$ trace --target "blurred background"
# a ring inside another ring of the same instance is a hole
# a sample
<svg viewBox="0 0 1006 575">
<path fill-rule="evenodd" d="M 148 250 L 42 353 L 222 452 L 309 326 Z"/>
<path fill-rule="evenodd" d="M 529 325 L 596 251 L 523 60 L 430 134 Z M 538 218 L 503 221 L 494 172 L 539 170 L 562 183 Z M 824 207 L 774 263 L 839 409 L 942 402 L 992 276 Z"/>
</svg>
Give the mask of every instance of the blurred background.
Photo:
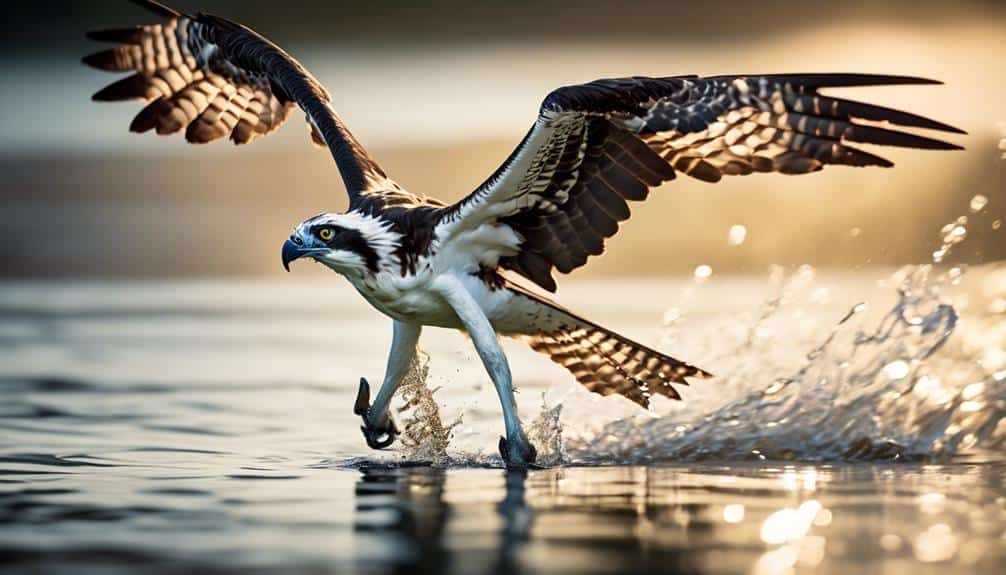
<svg viewBox="0 0 1006 575">
<path fill-rule="evenodd" d="M 1006 2 L 852 1 L 822 3 L 793 0 L 607 3 L 406 1 L 378 0 L 365 3 L 175 0 L 180 10 L 213 12 L 248 24 L 296 55 L 333 93 L 335 106 L 351 128 L 396 180 L 412 191 L 454 201 L 474 188 L 504 159 L 532 122 L 542 97 L 555 87 L 609 76 L 794 72 L 869 72 L 916 75 L 943 80 L 947 85 L 848 89 L 841 95 L 919 113 L 963 128 L 970 134 L 952 139 L 968 150 L 950 153 L 885 149 L 881 154 L 898 164 L 892 170 L 832 168 L 804 177 L 760 176 L 728 179 L 713 186 L 682 177 L 658 191 L 609 244 L 609 254 L 577 274 L 583 276 L 687 272 L 704 263 L 718 272 L 763 273 L 769 263 L 849 268 L 928 261 L 940 242 L 936 230 L 962 213 L 976 193 L 988 197 L 988 221 L 1003 219 L 1003 165 L 995 148 L 1006 118 Z M 1 274 L 9 278 L 259 276 L 280 274 L 279 247 L 294 225 L 317 212 L 345 209 L 343 186 L 328 154 L 311 146 L 299 112 L 277 134 L 241 149 L 224 142 L 196 147 L 181 138 L 129 134 L 127 126 L 142 103 L 92 104 L 89 96 L 116 77 L 81 66 L 80 57 L 104 47 L 84 39 L 84 31 L 155 21 L 155 17 L 124 1 L 80 2 L 49 1 L 5 6 L 0 57 L 0 152 Z M 990 225 L 969 228 L 969 242 L 954 256 L 966 262 L 991 261 L 1006 257 L 1006 242 Z M 321 267 L 304 266 L 297 273 L 323 275 Z"/>
</svg>

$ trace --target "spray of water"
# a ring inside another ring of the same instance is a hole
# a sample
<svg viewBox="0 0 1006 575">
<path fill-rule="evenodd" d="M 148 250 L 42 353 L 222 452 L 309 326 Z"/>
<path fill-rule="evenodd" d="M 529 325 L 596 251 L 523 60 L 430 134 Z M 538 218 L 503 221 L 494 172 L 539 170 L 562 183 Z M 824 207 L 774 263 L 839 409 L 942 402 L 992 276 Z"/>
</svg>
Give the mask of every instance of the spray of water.
<svg viewBox="0 0 1006 575">
<path fill-rule="evenodd" d="M 462 415 L 449 425 L 444 425 L 440 413 L 440 409 L 434 397 L 439 388 L 431 389 L 427 384 L 429 373 L 429 356 L 420 350 L 413 360 L 400 388 L 399 392 L 404 403 L 398 410 L 402 420 L 401 453 L 403 460 L 425 462 L 440 466 L 448 462 L 447 448 L 450 442 L 454 429 L 462 423 Z"/>
<path fill-rule="evenodd" d="M 585 464 L 642 463 L 658 461 L 763 459 L 818 461 L 851 460 L 943 460 L 981 450 L 1001 453 L 1006 442 L 1006 429 L 1002 424 L 1006 410 L 1006 371 L 990 372 L 984 368 L 983 355 L 1005 342 L 989 324 L 1002 321 L 1001 317 L 971 319 L 971 329 L 983 334 L 981 345 L 968 345 L 968 337 L 950 338 L 961 329 L 958 313 L 943 292 L 960 281 L 965 270 L 955 266 L 939 273 L 931 264 L 902 269 L 893 277 L 897 292 L 896 303 L 877 321 L 864 320 L 865 304 L 856 304 L 805 357 L 803 365 L 784 376 L 765 380 L 765 373 L 771 373 L 761 341 L 780 346 L 779 337 L 759 338 L 756 334 L 785 309 L 791 296 L 813 282 L 813 271 L 805 267 L 782 283 L 781 293 L 767 300 L 751 323 L 747 335 L 723 356 L 734 358 L 727 373 L 721 374 L 721 385 L 734 400 L 723 405 L 673 410 L 659 418 L 618 420 L 569 440 L 567 447 L 571 461 Z M 968 218 L 964 215 L 942 229 L 942 243 L 933 253 L 934 263 L 942 262 L 967 235 Z M 973 198 L 971 207 L 984 208 L 988 198 Z M 953 349 L 939 353 L 953 340 Z"/>
<path fill-rule="evenodd" d="M 561 421 L 562 403 L 551 407 L 550 408 L 543 393 L 540 413 L 527 429 L 528 438 L 537 450 L 537 464 L 543 466 L 554 466 L 568 462 L 568 456 L 566 450 L 563 433 L 563 426 Z"/>
</svg>

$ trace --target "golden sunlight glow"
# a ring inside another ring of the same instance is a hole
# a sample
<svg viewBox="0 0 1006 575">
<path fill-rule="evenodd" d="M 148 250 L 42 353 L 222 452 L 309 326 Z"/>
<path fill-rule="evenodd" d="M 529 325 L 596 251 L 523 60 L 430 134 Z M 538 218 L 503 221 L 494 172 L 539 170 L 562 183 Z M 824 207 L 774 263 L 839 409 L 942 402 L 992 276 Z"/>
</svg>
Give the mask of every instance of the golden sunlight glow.
<svg viewBox="0 0 1006 575">
<path fill-rule="evenodd" d="M 935 492 L 931 492 L 921 495 L 918 499 L 920 510 L 924 513 L 932 514 L 942 512 L 946 498 L 944 494 Z"/>
<path fill-rule="evenodd" d="M 914 543 L 914 552 L 917 559 L 924 562 L 935 562 L 946 561 L 952 558 L 957 551 L 958 541 L 951 528 L 946 523 L 939 523 L 932 526 L 917 536 Z"/>
<path fill-rule="evenodd" d="M 818 513 L 823 508 L 817 500 L 807 500 L 796 509 L 790 508 L 785 508 L 774 513 L 765 520 L 761 529 L 761 539 L 768 544 L 779 544 L 789 541 L 797 541 L 806 535 Z"/>
<path fill-rule="evenodd" d="M 743 504 L 729 504 L 723 508 L 723 518 L 726 523 L 735 524 L 741 522 L 745 515 L 745 508 Z"/>
</svg>

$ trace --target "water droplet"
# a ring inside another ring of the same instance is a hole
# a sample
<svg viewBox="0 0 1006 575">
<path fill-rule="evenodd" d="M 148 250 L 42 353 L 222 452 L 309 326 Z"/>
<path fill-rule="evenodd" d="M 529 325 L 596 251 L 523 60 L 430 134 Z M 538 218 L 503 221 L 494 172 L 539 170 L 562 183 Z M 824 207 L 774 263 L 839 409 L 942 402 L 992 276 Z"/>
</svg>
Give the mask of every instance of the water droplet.
<svg viewBox="0 0 1006 575">
<path fill-rule="evenodd" d="M 696 267 L 694 271 L 694 277 L 698 280 L 703 280 L 707 279 L 711 276 L 712 272 L 712 268 L 707 265 L 703 264 Z"/>
<path fill-rule="evenodd" d="M 969 207 L 972 213 L 976 213 L 982 210 L 988 203 L 988 198 L 981 194 L 975 194 L 970 201 Z"/>
<path fill-rule="evenodd" d="M 971 413 L 981 411 L 985 407 L 985 403 L 981 401 L 966 401 L 960 404 L 960 408 L 961 412 L 966 413 Z"/>
<path fill-rule="evenodd" d="M 747 235 L 747 228 L 743 225 L 737 224 L 730 227 L 728 234 L 728 241 L 731 245 L 738 246 L 744 243 Z"/>
<path fill-rule="evenodd" d="M 964 272 L 961 267 L 955 266 L 948 270 L 947 275 L 952 285 L 959 285 Z"/>
<path fill-rule="evenodd" d="M 908 363 L 902 360 L 897 360 L 888 364 L 883 368 L 886 375 L 893 380 L 900 380 L 907 376 L 910 370 L 910 367 Z"/>
<path fill-rule="evenodd" d="M 992 230 L 996 230 L 1000 229 L 1002 225 L 1002 221 L 998 219 L 992 222 Z"/>
<path fill-rule="evenodd" d="M 788 385 L 789 381 L 781 379 L 772 383 L 769 387 L 764 390 L 764 395 L 772 395 L 779 392 L 783 389 Z"/>
<path fill-rule="evenodd" d="M 965 225 L 955 225 L 950 231 L 950 232 L 945 235 L 944 240 L 945 243 L 955 244 L 961 242 L 966 238 L 967 232 Z"/>
<path fill-rule="evenodd" d="M 723 512 L 723 518 L 726 523 L 735 524 L 741 522 L 745 515 L 745 508 L 743 504 L 729 504 L 724 507 Z"/>
<path fill-rule="evenodd" d="M 855 238 L 860 236 L 862 232 L 861 228 L 857 227 L 854 227 L 850 229 L 849 233 L 851 237 Z"/>
<path fill-rule="evenodd" d="M 983 393 L 985 386 L 984 382 L 977 382 L 967 386 L 963 389 L 961 394 L 964 400 L 969 400 L 973 399 Z"/>
</svg>

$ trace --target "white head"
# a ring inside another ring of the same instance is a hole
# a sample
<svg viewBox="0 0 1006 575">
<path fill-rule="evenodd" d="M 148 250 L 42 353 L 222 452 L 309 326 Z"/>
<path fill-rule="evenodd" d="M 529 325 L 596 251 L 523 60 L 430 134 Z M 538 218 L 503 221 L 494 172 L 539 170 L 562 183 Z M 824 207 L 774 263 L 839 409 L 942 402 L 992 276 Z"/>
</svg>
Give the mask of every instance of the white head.
<svg viewBox="0 0 1006 575">
<path fill-rule="evenodd" d="M 400 245 L 401 235 L 392 230 L 388 221 L 354 211 L 343 214 L 320 214 L 299 224 L 282 248 L 282 259 L 284 267 L 289 271 L 289 263 L 300 258 L 309 257 L 342 274 L 355 275 L 374 274 L 394 257 L 393 252 Z"/>
</svg>

